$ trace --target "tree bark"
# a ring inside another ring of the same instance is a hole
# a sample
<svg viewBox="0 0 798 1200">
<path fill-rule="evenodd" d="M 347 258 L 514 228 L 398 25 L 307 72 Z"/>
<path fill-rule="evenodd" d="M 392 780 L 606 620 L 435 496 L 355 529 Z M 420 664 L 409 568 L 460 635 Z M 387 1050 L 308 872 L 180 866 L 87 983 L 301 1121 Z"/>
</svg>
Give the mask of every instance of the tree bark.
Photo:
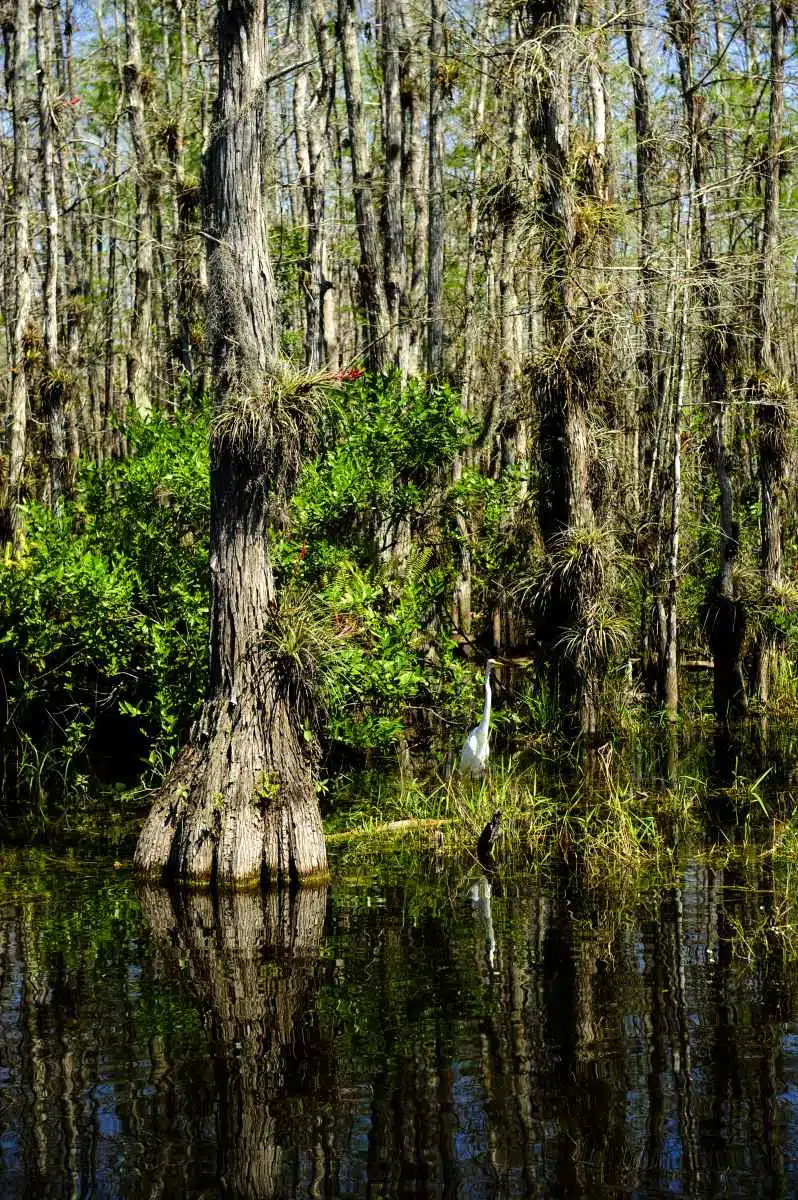
<svg viewBox="0 0 798 1200">
<path fill-rule="evenodd" d="M 785 40 L 788 10 L 779 0 L 770 0 L 770 97 L 761 248 L 757 266 L 755 362 L 756 373 L 753 386 L 756 402 L 756 422 L 758 443 L 760 506 L 760 563 L 765 601 L 775 602 L 782 580 L 782 529 L 781 498 L 789 452 L 782 355 L 777 332 L 779 260 L 779 193 L 784 120 Z M 776 651 L 776 637 L 767 619 L 760 636 L 757 657 L 757 692 L 763 703 L 768 701 Z"/>
<path fill-rule="evenodd" d="M 206 187 L 210 209 L 209 328 L 215 388 L 211 465 L 211 609 L 209 697 L 188 744 L 166 781 L 139 838 L 135 861 L 141 871 L 229 884 L 258 882 L 262 877 L 302 878 L 326 872 L 326 853 L 314 781 L 315 753 L 307 743 L 297 694 L 301 684 L 290 655 L 282 656 L 267 636 L 279 616 L 269 545 L 270 519 L 274 506 L 284 504 L 294 482 L 291 438 L 303 416 L 287 410 L 279 392 L 277 295 L 269 250 L 266 198 L 267 40 L 265 0 L 257 0 L 228 9 L 223 0 L 218 9 L 219 87 L 214 130 L 206 161 Z"/>
<path fill-rule="evenodd" d="M 643 382 L 642 396 L 635 433 L 636 441 L 635 467 L 637 476 L 635 494 L 640 500 L 640 483 L 647 481 L 651 469 L 658 397 L 656 366 L 656 348 L 657 340 L 655 294 L 656 276 L 653 263 L 656 230 L 650 192 L 654 167 L 654 136 L 646 59 L 641 43 L 640 30 L 644 27 L 645 15 L 644 7 L 640 0 L 633 0 L 627 11 L 626 33 L 627 51 L 633 86 L 636 144 L 636 178 L 639 213 L 638 284 L 639 307 L 641 311 L 642 345 L 639 361 Z"/>
<path fill-rule="evenodd" d="M 445 91 L 444 34 L 445 0 L 431 0 L 430 30 L 428 168 L 429 204 L 427 305 L 427 372 L 432 377 L 442 376 L 444 363 L 443 279 L 445 234 L 443 109 Z"/>
<path fill-rule="evenodd" d="M 738 547 L 738 528 L 734 520 L 734 488 L 726 442 L 727 411 L 729 404 L 729 360 L 733 337 L 723 311 L 723 278 L 713 250 L 712 223 L 707 200 L 706 164 L 711 149 L 709 132 L 701 122 L 702 105 L 697 101 L 693 75 L 693 47 L 698 37 L 693 10 L 673 0 L 669 10 L 671 32 L 677 52 L 690 157 L 691 191 L 698 219 L 699 247 L 697 291 L 700 298 L 702 321 L 702 394 L 707 409 L 711 416 L 711 439 L 720 498 L 719 513 L 720 535 L 718 572 L 706 604 L 707 634 L 714 660 L 713 682 L 716 716 L 725 717 L 745 710 L 746 700 L 741 660 L 746 624 L 743 603 L 735 588 L 734 568 Z M 690 278 L 685 279 L 685 297 L 689 294 Z M 677 417 L 681 416 L 681 405 L 677 403 Z M 677 398 L 684 388 L 677 388 Z"/>
<path fill-rule="evenodd" d="M 476 307 L 476 270 L 480 231 L 480 207 L 482 196 L 484 153 L 488 132 L 486 125 L 486 106 L 489 72 L 488 50 L 483 49 L 478 60 L 478 81 L 471 107 L 471 121 L 473 145 L 473 165 L 468 205 L 466 265 L 463 294 L 464 314 L 464 337 L 461 401 L 464 412 L 469 413 L 475 406 L 476 375 L 480 335 L 478 327 Z M 481 15 L 480 44 L 489 48 L 495 35 L 496 21 L 492 10 L 489 6 Z"/>
<path fill-rule="evenodd" d="M 45 254 L 43 288 L 43 340 L 44 358 L 41 389 L 42 409 L 46 427 L 50 498 L 53 508 L 58 508 L 68 487 L 68 464 L 66 449 L 63 378 L 59 370 L 58 337 L 58 303 L 59 219 L 55 174 L 53 102 L 50 90 L 51 66 L 48 42 L 48 25 L 43 4 L 37 0 L 35 7 L 35 27 L 41 158 L 45 225 Z"/>
<path fill-rule="evenodd" d="M 351 158 L 352 184 L 360 249 L 358 272 L 361 302 L 366 320 L 364 356 L 370 371 L 382 371 L 389 359 L 390 317 L 386 295 L 377 218 L 373 194 L 371 162 L 363 114 L 363 95 L 355 19 L 357 0 L 340 0 L 338 14 L 338 31 L 342 57 Z"/>
<path fill-rule="evenodd" d="M 306 366 L 315 369 L 326 363 L 333 370 L 337 365 L 337 340 L 334 317 L 333 284 L 327 276 L 326 177 L 328 163 L 327 142 L 327 125 L 334 92 L 333 69 L 323 6 L 316 0 L 298 0 L 295 15 L 298 52 L 303 64 L 297 72 L 294 87 L 294 119 L 297 162 L 307 221 L 307 247 L 302 287 L 305 303 L 304 349 Z M 314 80 L 307 65 L 312 53 L 311 38 L 314 33 L 319 57 L 318 77 Z"/>
<path fill-rule="evenodd" d="M 403 110 L 403 191 L 409 193 L 413 214 L 408 255 L 408 274 L 407 312 L 408 328 L 406 375 L 413 376 L 419 374 L 426 312 L 426 262 L 428 231 L 429 201 L 426 184 L 423 126 L 425 113 L 421 100 L 422 91 L 423 53 L 415 24 L 405 1 L 401 0 L 401 13 L 403 45 L 406 49 L 400 59 L 401 89 Z"/>
<path fill-rule="evenodd" d="M 86 411 L 82 399 L 88 390 L 81 385 L 81 358 L 86 346 L 90 291 L 86 273 L 79 272 L 80 248 L 86 241 L 84 233 L 89 223 L 87 196 L 83 187 L 71 188 L 76 175 L 74 143 L 79 139 L 73 137 L 78 110 L 71 101 L 80 99 L 76 95 L 73 43 L 73 6 L 71 0 L 63 0 L 52 7 L 52 42 L 55 52 L 57 86 L 60 94 L 69 98 L 69 108 L 59 112 L 58 124 L 60 135 L 55 142 L 56 171 L 55 182 L 59 215 L 59 238 L 63 262 L 58 274 L 59 304 L 59 354 L 67 373 L 68 393 L 63 397 L 65 414 L 71 478 L 82 447 L 101 461 L 101 430 L 86 419 L 79 421 L 79 415 Z"/>
<path fill-rule="evenodd" d="M 23 486 L 28 424 L 28 386 L 26 356 L 26 344 L 32 312 L 30 224 L 30 164 L 27 110 L 29 95 L 29 63 L 30 15 L 28 0 L 17 0 L 13 17 L 3 28 L 5 47 L 7 90 L 10 97 L 14 144 L 13 161 L 14 214 L 15 218 L 13 249 L 14 275 L 13 328 L 11 338 L 11 376 L 9 394 L 7 465 L 2 498 L 0 541 L 15 542 L 19 531 L 19 507 Z"/>
<path fill-rule="evenodd" d="M 153 191 L 155 184 L 153 155 L 146 121 L 142 55 L 138 25 L 137 0 L 125 0 L 125 27 L 127 43 L 127 60 L 124 65 L 124 80 L 136 172 L 135 274 L 131 314 L 127 369 L 127 399 L 131 411 L 146 417 L 153 409 L 153 291 L 154 260 Z"/>
<path fill-rule="evenodd" d="M 542 301 L 546 346 L 534 388 L 540 411 L 540 456 L 546 476 L 539 492 L 539 521 L 551 567 L 544 635 L 551 641 L 557 679 L 566 711 L 577 713 L 581 733 L 591 736 L 596 732 L 600 662 L 594 654 L 572 657 L 564 647 L 572 634 L 583 644 L 599 645 L 593 636 L 594 606 L 604 585 L 603 572 L 594 570 L 595 519 L 589 484 L 589 405 L 594 402 L 593 360 L 584 339 L 591 336 L 595 319 L 594 307 L 585 304 L 586 284 L 595 265 L 595 248 L 580 249 L 577 237 L 575 183 L 571 160 L 571 94 L 578 0 L 558 0 L 544 15 L 534 6 L 530 12 L 532 31 L 539 37 L 546 56 L 546 83 L 540 87 L 540 118 L 537 133 L 542 169 L 539 204 L 541 221 Z M 601 202 L 604 185 L 601 146 L 592 148 L 601 171 L 585 172 L 580 192 L 592 203 Z M 580 586 L 574 589 L 561 572 L 563 563 L 575 557 Z"/>
<path fill-rule="evenodd" d="M 401 56 L 404 49 L 398 0 L 382 0 L 382 23 L 381 52 L 383 83 L 383 164 L 384 180 L 382 214 L 384 268 L 390 327 L 389 341 L 392 361 L 404 378 L 408 370 L 407 277 L 403 205 L 403 122 L 401 96 Z"/>
</svg>

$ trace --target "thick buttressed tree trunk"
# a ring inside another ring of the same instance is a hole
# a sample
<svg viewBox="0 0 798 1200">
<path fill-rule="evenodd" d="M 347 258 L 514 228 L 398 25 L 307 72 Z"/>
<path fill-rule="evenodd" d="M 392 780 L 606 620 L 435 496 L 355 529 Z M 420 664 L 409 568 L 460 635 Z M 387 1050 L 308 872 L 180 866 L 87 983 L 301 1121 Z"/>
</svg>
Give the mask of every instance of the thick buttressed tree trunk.
<svg viewBox="0 0 798 1200">
<path fill-rule="evenodd" d="M 267 32 L 264 0 L 254 0 L 218 10 L 219 91 L 214 129 L 206 161 L 211 253 L 209 268 L 209 326 L 215 386 L 215 406 L 211 453 L 211 652 L 209 696 L 187 746 L 168 777 L 139 838 L 135 863 L 143 872 L 230 884 L 256 882 L 262 878 L 302 878 L 326 872 L 326 853 L 314 781 L 315 756 L 306 743 L 297 695 L 302 683 L 276 650 L 269 632 L 279 618 L 269 550 L 270 514 L 291 488 L 290 414 L 281 404 L 277 374 L 277 296 L 269 249 L 264 185 L 265 164 Z"/>
</svg>

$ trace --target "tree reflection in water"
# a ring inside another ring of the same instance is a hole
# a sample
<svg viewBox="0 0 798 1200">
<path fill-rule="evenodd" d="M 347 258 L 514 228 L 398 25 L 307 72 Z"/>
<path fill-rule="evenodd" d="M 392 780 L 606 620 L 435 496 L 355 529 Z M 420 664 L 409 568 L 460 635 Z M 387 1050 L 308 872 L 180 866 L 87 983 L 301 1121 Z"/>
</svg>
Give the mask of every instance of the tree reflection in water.
<svg viewBox="0 0 798 1200">
<path fill-rule="evenodd" d="M 690 857 L 662 883 L 637 879 L 587 886 L 575 869 L 541 880 L 503 875 L 481 876 L 466 863 L 447 863 L 430 872 L 409 859 L 398 874 L 339 879 L 331 891 L 210 896 L 143 888 L 104 867 L 79 872 L 50 859 L 35 869 L 28 856 L 0 874 L 0 1196 L 5 1200 L 86 1196 L 128 1200 L 278 1197 L 545 1197 L 690 1195 L 798 1196 L 798 946 L 785 941 L 784 928 L 798 929 L 798 901 L 786 870 L 762 858 L 716 869 Z"/>
<path fill-rule="evenodd" d="M 281 1146 L 275 1107 L 284 1108 L 291 1097 L 309 1090 L 318 1093 L 317 1029 L 313 1006 L 313 989 L 326 912 L 327 888 L 212 894 L 207 891 L 174 891 L 148 886 L 141 889 L 141 907 L 166 959 L 179 962 L 204 1010 L 210 1037 L 218 1095 L 217 1113 L 220 1179 L 226 1195 L 264 1200 L 281 1193 Z"/>
</svg>

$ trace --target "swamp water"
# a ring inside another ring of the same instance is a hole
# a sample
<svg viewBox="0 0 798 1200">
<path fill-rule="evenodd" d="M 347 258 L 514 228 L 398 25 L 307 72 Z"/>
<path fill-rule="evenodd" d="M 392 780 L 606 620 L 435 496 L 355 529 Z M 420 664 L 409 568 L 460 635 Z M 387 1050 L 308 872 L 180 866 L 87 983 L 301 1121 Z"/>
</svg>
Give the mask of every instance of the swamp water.
<svg viewBox="0 0 798 1200">
<path fill-rule="evenodd" d="M 433 855 L 336 862 L 334 882 L 326 889 L 220 898 L 140 886 L 112 864 L 7 852 L 0 857 L 0 1197 L 370 1197 L 798 1196 L 798 971 L 784 936 L 791 886 L 758 860 L 750 869 L 709 867 L 687 852 L 665 880 L 643 877 L 587 888 L 572 871 L 541 879 L 507 872 L 487 877 L 475 862 L 441 862 Z"/>
</svg>

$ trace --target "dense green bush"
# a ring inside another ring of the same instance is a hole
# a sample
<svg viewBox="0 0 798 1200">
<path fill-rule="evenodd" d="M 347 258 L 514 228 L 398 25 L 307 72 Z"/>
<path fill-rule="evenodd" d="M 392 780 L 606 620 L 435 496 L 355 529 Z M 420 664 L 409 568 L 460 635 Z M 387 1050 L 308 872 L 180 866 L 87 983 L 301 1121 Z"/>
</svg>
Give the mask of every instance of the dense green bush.
<svg viewBox="0 0 798 1200">
<path fill-rule="evenodd" d="M 284 581 L 312 588 L 324 616 L 340 633 L 326 677 L 327 737 L 350 749 L 387 749 L 405 734 L 440 732 L 440 725 L 465 701 L 464 664 L 456 657 L 448 610 L 454 572 L 451 549 L 453 527 L 448 499 L 451 461 L 472 435 L 456 394 L 446 386 L 429 387 L 415 380 L 402 385 L 396 375 L 363 377 L 344 388 L 322 451 L 303 470 L 294 498 L 292 532 L 276 546 L 275 556 Z M 406 522 L 416 543 L 424 546 L 399 567 L 379 552 L 379 527 Z"/>
<path fill-rule="evenodd" d="M 117 778 L 144 770 L 153 781 L 184 736 L 202 698 L 207 666 L 208 413 L 157 416 L 126 429 L 130 457 L 80 468 L 74 498 L 58 516 L 32 503 L 25 509 L 23 541 L 0 567 L 0 660 L 5 688 L 7 745 L 14 747 L 6 764 L 24 790 L 52 794 L 59 779 L 71 787 L 98 768 Z M 282 593 L 312 595 L 317 618 L 331 633 L 322 672 L 326 740 L 351 750 L 387 749 L 407 732 L 439 732 L 448 715 L 460 727 L 473 711 L 471 670 L 458 658 L 447 618 L 452 575 L 446 484 L 453 455 L 469 436 L 455 395 L 447 388 L 400 387 L 395 377 L 353 382 L 341 391 L 318 456 L 307 464 L 298 482 L 289 531 L 274 537 L 273 551 Z M 412 553 L 399 575 L 374 548 L 378 521 L 407 521 L 429 549 Z"/>
<path fill-rule="evenodd" d="M 196 415 L 173 420 L 160 417 L 129 430 L 132 457 L 80 470 L 75 498 L 58 516 L 34 504 L 25 509 L 23 537 L 15 554 L 9 553 L 0 570 L 0 660 L 5 688 L 7 772 L 23 790 L 52 790 L 58 778 L 73 786 L 91 766 L 123 775 L 149 761 L 156 770 L 183 735 L 202 694 L 207 653 L 207 546 L 208 496 L 207 419 Z"/>
</svg>

